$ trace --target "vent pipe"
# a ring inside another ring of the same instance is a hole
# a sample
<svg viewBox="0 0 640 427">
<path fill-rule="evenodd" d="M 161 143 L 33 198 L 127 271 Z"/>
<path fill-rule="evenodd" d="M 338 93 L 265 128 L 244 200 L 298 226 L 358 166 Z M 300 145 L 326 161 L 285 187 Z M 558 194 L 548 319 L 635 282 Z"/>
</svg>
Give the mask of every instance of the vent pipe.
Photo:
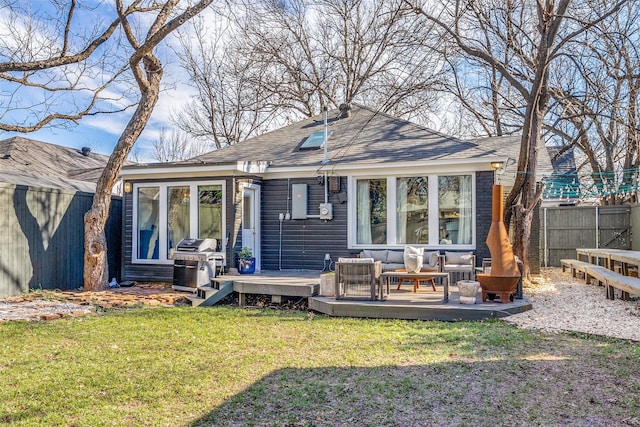
<svg viewBox="0 0 640 427">
<path fill-rule="evenodd" d="M 82 155 L 87 156 L 90 154 L 91 150 L 91 148 L 89 147 L 82 147 L 81 150 Z"/>
<path fill-rule="evenodd" d="M 340 117 L 341 119 L 348 118 L 351 116 L 351 105 L 348 103 L 344 103 L 339 106 L 340 113 L 341 111 Z"/>
</svg>

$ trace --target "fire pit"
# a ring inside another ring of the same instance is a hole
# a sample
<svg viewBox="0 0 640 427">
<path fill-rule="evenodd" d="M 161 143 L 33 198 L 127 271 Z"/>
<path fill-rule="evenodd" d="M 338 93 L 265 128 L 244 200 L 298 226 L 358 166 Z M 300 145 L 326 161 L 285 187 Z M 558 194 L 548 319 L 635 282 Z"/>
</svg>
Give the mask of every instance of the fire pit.
<svg viewBox="0 0 640 427">
<path fill-rule="evenodd" d="M 488 274 L 477 274 L 476 278 L 480 283 L 482 291 L 482 301 L 485 302 L 489 299 L 493 299 L 493 296 L 499 296 L 501 302 L 506 303 L 511 301 L 512 297 L 516 290 L 517 285 L 520 278 L 519 276 L 496 276 Z"/>
<path fill-rule="evenodd" d="M 503 187 L 499 184 L 495 184 L 492 190 L 492 223 L 486 241 L 488 247 L 491 254 L 491 272 L 486 274 L 479 274 L 475 277 L 480 283 L 482 291 L 482 301 L 485 302 L 493 296 L 498 295 L 502 303 L 508 303 L 515 292 L 521 276 L 513 250 L 503 220 Z"/>
</svg>

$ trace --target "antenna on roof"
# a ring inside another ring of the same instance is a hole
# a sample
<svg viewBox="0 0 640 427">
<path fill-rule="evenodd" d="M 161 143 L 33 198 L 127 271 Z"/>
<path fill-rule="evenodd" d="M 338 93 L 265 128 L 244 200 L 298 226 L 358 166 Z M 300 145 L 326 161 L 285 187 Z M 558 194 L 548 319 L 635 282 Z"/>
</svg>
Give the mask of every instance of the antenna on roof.
<svg viewBox="0 0 640 427">
<path fill-rule="evenodd" d="M 327 105 L 323 106 L 323 110 L 324 132 L 324 144 L 323 142 L 324 150 L 324 158 L 322 162 L 323 165 L 328 163 L 329 162 L 328 157 L 328 138 L 327 119 Z"/>
</svg>

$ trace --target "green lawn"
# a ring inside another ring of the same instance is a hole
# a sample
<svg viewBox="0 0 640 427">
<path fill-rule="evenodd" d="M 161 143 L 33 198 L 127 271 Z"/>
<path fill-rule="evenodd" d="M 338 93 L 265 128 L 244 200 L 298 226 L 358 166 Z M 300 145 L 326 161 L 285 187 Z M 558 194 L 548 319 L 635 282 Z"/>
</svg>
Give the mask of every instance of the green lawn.
<svg viewBox="0 0 640 427">
<path fill-rule="evenodd" d="M 137 309 L 42 323 L 0 323 L 0 424 L 53 426 L 252 425 L 284 426 L 443 425 L 640 425 L 640 350 L 637 343 L 569 334 L 546 334 L 523 330 L 499 322 L 477 323 L 453 323 L 329 318 L 300 312 L 213 307 L 203 308 Z"/>
</svg>

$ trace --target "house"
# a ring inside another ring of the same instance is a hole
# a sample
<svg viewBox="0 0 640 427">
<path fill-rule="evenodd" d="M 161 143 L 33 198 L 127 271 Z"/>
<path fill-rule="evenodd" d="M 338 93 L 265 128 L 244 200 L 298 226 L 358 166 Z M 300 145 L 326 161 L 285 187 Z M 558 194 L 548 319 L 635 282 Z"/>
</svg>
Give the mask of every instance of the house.
<svg viewBox="0 0 640 427">
<path fill-rule="evenodd" d="M 228 269 L 236 266 L 236 254 L 243 247 L 252 248 L 258 270 L 323 269 L 325 259 L 356 255 L 364 249 L 400 249 L 409 244 L 442 251 L 474 250 L 479 260 L 490 255 L 484 241 L 491 223 L 491 189 L 496 173 L 491 163 L 500 162 L 507 172 L 501 175 L 503 182 L 512 176 L 519 147 L 517 138 L 491 138 L 479 141 L 466 141 L 439 133 L 408 121 L 398 119 L 355 104 L 349 109 L 328 111 L 325 120 L 322 115 L 304 120 L 231 146 L 180 162 L 123 167 L 122 177 L 125 181 L 122 279 L 171 281 L 172 277 L 171 252 L 183 237 L 217 239 L 218 250 L 226 253 Z"/>
<path fill-rule="evenodd" d="M 108 156 L 93 153 L 87 148 L 78 150 L 21 137 L 14 137 L 0 141 L 0 297 L 12 296 L 35 289 L 74 289 L 83 285 L 84 215 L 91 206 L 96 183 L 107 163 Z M 111 214 L 107 226 L 110 272 L 112 277 L 119 276 L 121 214 L 119 197 L 114 197 Z"/>
<path fill-rule="evenodd" d="M 547 151 L 549 156 L 552 160 L 553 169 L 553 173 L 545 179 L 545 187 L 543 195 L 543 202 L 545 206 L 574 206 L 579 204 L 582 197 L 573 148 L 565 149 L 561 146 L 548 146 Z"/>
</svg>

